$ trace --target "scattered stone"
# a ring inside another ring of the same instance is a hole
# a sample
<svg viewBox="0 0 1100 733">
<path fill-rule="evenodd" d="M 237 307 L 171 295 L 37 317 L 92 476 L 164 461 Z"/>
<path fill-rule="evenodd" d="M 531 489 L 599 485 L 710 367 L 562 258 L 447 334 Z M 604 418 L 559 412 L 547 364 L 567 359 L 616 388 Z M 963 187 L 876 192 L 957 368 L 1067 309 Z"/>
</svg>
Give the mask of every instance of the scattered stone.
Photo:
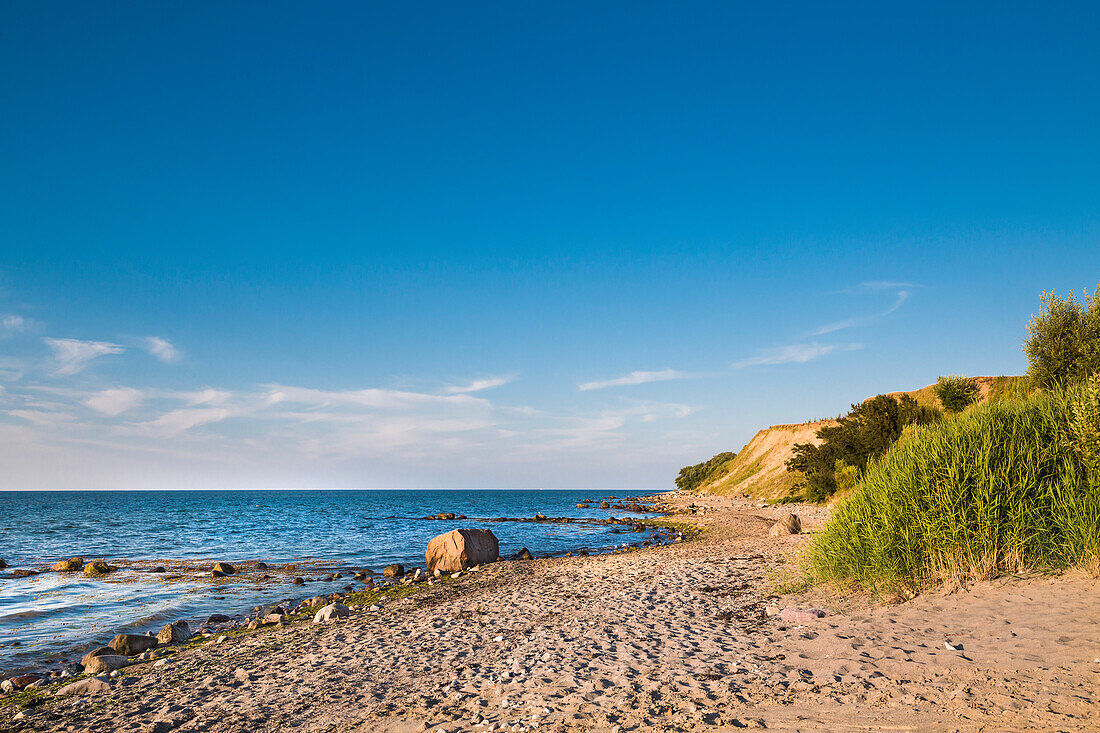
<svg viewBox="0 0 1100 733">
<path fill-rule="evenodd" d="M 161 658 L 156 661 L 153 664 L 154 667 L 162 667 L 167 665 L 171 661 L 167 658 Z"/>
<path fill-rule="evenodd" d="M 769 535 L 773 537 L 801 533 L 801 522 L 798 516 L 794 514 L 789 514 L 770 528 Z"/>
<path fill-rule="evenodd" d="M 787 622 L 800 624 L 809 623 L 817 620 L 827 615 L 825 610 L 814 608 L 809 608 L 805 609 L 801 608 L 790 607 L 782 610 L 780 614 L 780 618 Z"/>
<path fill-rule="evenodd" d="M 67 560 L 60 560 L 52 566 L 51 570 L 57 572 L 69 572 L 81 570 L 84 566 L 84 558 L 80 557 L 74 557 Z"/>
<path fill-rule="evenodd" d="M 94 696 L 106 694 L 111 690 L 110 686 L 107 682 L 95 677 L 90 677 L 65 685 L 55 692 L 56 697 L 83 696 Z"/>
<path fill-rule="evenodd" d="M 381 610 L 380 606 L 376 604 L 372 604 L 368 609 L 369 611 L 376 612 Z"/>
<path fill-rule="evenodd" d="M 213 573 L 220 573 L 223 575 L 232 575 L 236 573 L 236 570 L 232 564 L 224 562 L 218 562 L 213 568 Z"/>
<path fill-rule="evenodd" d="M 106 645 L 85 654 L 80 663 L 81 669 L 89 664 L 91 659 L 98 656 L 109 655 L 114 655 L 118 652 L 112 647 Z"/>
<path fill-rule="evenodd" d="M 158 645 L 158 640 L 156 637 L 132 634 L 119 634 L 114 637 L 109 645 L 113 649 L 119 654 L 126 656 L 134 656 L 154 648 Z"/>
<path fill-rule="evenodd" d="M 220 614 L 215 613 L 208 618 L 206 623 L 210 624 L 219 623 L 224 623 L 230 621 L 230 617 Z"/>
<path fill-rule="evenodd" d="M 94 675 L 106 672 L 110 672 L 125 667 L 130 662 L 126 656 L 114 654 L 105 654 L 91 657 L 88 661 L 84 668 L 84 672 L 90 675 Z"/>
<path fill-rule="evenodd" d="M 585 503 L 577 503 L 575 508 L 590 508 L 590 505 Z"/>
<path fill-rule="evenodd" d="M 457 529 L 431 539 L 426 552 L 426 564 L 430 572 L 436 569 L 446 572 L 460 571 L 472 566 L 496 561 L 499 557 L 499 543 L 492 531 L 487 529 Z"/>
<path fill-rule="evenodd" d="M 304 585 L 305 581 L 302 577 L 295 577 L 292 581 L 294 585 L 298 585 L 299 586 Z"/>
<path fill-rule="evenodd" d="M 346 617 L 350 616 L 350 609 L 342 604 L 338 603 L 333 603 L 320 609 L 315 615 L 313 622 L 318 623 Z"/>
<path fill-rule="evenodd" d="M 599 505 L 600 509 L 609 509 L 611 505 L 606 501 L 601 501 Z"/>
<path fill-rule="evenodd" d="M 532 560 L 533 556 L 527 547 L 523 547 L 520 551 L 516 553 L 515 558 L 519 560 Z"/>
<path fill-rule="evenodd" d="M 265 570 L 269 569 L 269 565 L 262 561 L 258 561 L 255 567 L 256 570 Z"/>
<path fill-rule="evenodd" d="M 8 567 L 8 564 L 2 559 L 0 559 L 0 569 L 4 569 Z"/>
<path fill-rule="evenodd" d="M 364 580 L 368 578 L 369 574 L 365 571 L 359 571 L 354 574 L 354 579 L 359 580 Z"/>
<path fill-rule="evenodd" d="M 95 560 L 85 565 L 83 571 L 85 576 L 94 577 L 105 575 L 111 572 L 112 570 L 111 566 L 103 560 Z"/>
<path fill-rule="evenodd" d="M 161 644 L 181 643 L 189 639 L 193 636 L 189 624 L 185 621 L 181 620 L 176 622 L 165 625 L 160 631 L 157 636 L 157 641 Z"/>
<path fill-rule="evenodd" d="M 39 573 L 33 570 L 21 569 L 16 570 L 12 570 L 11 577 L 15 578 L 19 578 L 35 576 Z"/>
<path fill-rule="evenodd" d="M 534 520 L 539 521 L 543 521 L 547 519 L 546 515 L 542 514 L 543 513 L 538 513 L 534 516 Z"/>
<path fill-rule="evenodd" d="M 452 520 L 456 518 L 455 514 L 451 512 L 445 512 L 437 514 L 437 519 L 442 520 Z"/>
<path fill-rule="evenodd" d="M 963 651 L 963 644 L 956 644 L 949 641 L 945 641 L 945 648 L 948 650 L 959 651 Z"/>
<path fill-rule="evenodd" d="M 157 566 L 153 568 L 148 572 L 155 574 L 162 574 L 167 572 L 163 566 Z"/>
<path fill-rule="evenodd" d="M 405 571 L 403 565 L 399 564 L 391 564 L 383 569 L 382 573 L 384 577 L 391 578 L 401 577 L 405 575 Z"/>
<path fill-rule="evenodd" d="M 23 690 L 41 679 L 39 675 L 35 674 L 27 674 L 10 678 L 10 682 L 15 690 Z"/>
</svg>

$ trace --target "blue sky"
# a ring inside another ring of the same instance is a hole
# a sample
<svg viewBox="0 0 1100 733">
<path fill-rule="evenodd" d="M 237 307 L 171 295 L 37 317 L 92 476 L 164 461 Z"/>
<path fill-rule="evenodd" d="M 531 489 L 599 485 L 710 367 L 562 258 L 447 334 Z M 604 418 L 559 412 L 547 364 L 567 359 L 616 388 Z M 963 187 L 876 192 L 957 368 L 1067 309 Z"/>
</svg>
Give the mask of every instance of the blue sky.
<svg viewBox="0 0 1100 733">
<path fill-rule="evenodd" d="M 1100 89 L 1100 15 L 1095 4 L 779 4 L 431 3 L 402 4 L 112 3 L 108 7 L 40 2 L 5 6 L 0 31 L 0 488 L 406 487 L 667 487 L 680 466 L 741 446 L 762 426 L 832 415 L 876 392 L 921 387 L 944 373 L 1016 374 L 1027 368 L 1019 347 L 1042 290 L 1078 291 L 1100 280 Z"/>
</svg>

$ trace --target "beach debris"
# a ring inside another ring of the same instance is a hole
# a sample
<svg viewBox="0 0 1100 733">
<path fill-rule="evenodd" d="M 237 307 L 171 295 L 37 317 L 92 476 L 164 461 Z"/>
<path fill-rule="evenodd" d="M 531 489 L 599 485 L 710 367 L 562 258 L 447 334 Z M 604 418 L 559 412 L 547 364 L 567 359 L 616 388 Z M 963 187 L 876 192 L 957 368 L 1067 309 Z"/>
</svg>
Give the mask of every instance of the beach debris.
<svg viewBox="0 0 1100 733">
<path fill-rule="evenodd" d="M 404 566 L 400 564 L 392 564 L 385 567 L 382 572 L 383 577 L 394 578 L 403 577 L 405 574 Z"/>
<path fill-rule="evenodd" d="M 773 537 L 801 533 L 801 521 L 797 515 L 793 514 L 789 514 L 771 527 L 769 535 Z"/>
<path fill-rule="evenodd" d="M 180 643 L 186 641 L 192 637 L 192 632 L 188 623 L 183 620 L 167 624 L 161 629 L 156 638 L 160 644 Z"/>
<path fill-rule="evenodd" d="M 84 673 L 94 675 L 106 672 L 110 672 L 126 666 L 130 662 L 126 656 L 114 654 L 104 654 L 92 657 L 87 662 L 84 667 Z"/>
<path fill-rule="evenodd" d="M 802 608 L 790 607 L 782 610 L 780 614 L 780 618 L 785 621 L 798 624 L 810 623 L 827 615 L 826 610 L 815 608 Z"/>
<path fill-rule="evenodd" d="M 315 623 L 320 623 L 340 618 L 348 617 L 350 614 L 350 609 L 345 605 L 338 603 L 333 603 L 320 609 L 315 615 L 313 621 Z"/>
<path fill-rule="evenodd" d="M 59 697 L 80 696 L 95 696 L 109 693 L 111 688 L 107 682 L 96 677 L 91 677 L 68 684 L 56 691 L 55 696 Z"/>
<path fill-rule="evenodd" d="M 85 576 L 94 577 L 108 574 L 115 569 L 103 560 L 93 560 L 85 565 L 83 571 Z"/>
<path fill-rule="evenodd" d="M 119 634 L 114 637 L 109 644 L 112 649 L 119 654 L 127 656 L 135 656 L 149 650 L 155 648 L 158 644 L 158 639 L 152 636 L 148 636 L 131 634 Z"/>
<path fill-rule="evenodd" d="M 67 560 L 60 560 L 51 567 L 51 570 L 57 572 L 69 572 L 81 570 L 84 566 L 84 558 L 80 557 L 74 557 Z"/>
<path fill-rule="evenodd" d="M 430 541 L 425 555 L 427 568 L 431 571 L 438 569 L 444 572 L 457 572 L 473 566 L 496 561 L 499 557 L 499 543 L 493 531 L 486 529 L 464 529 L 455 530 L 435 537 Z"/>
</svg>

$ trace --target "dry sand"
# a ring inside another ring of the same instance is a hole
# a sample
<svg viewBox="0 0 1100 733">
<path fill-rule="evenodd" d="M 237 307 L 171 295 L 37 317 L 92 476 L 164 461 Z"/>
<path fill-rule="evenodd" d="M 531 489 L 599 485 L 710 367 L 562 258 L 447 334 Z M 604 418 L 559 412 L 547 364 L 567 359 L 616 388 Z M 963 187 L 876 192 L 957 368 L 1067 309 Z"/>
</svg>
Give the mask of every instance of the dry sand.
<svg viewBox="0 0 1100 733">
<path fill-rule="evenodd" d="M 36 730 L 148 731 L 303 731 L 672 730 L 864 730 L 917 731 L 1100 730 L 1100 583 L 1084 576 L 1000 580 L 953 593 L 933 593 L 899 605 L 873 605 L 865 599 L 777 598 L 769 594 L 807 536 L 767 537 L 770 521 L 786 512 L 724 497 L 674 499 L 710 505 L 691 520 L 710 527 L 705 539 L 617 555 L 496 563 L 451 584 L 388 604 L 378 614 L 357 608 L 350 618 L 319 625 L 269 629 L 188 651 L 164 665 L 130 667 L 105 696 L 50 700 L 16 718 L 11 707 L 0 713 L 0 727 Z M 836 613 L 800 627 L 766 615 L 766 607 L 810 604 L 829 606 Z M 812 530 L 824 520 L 824 510 L 799 507 L 806 529 Z"/>
</svg>

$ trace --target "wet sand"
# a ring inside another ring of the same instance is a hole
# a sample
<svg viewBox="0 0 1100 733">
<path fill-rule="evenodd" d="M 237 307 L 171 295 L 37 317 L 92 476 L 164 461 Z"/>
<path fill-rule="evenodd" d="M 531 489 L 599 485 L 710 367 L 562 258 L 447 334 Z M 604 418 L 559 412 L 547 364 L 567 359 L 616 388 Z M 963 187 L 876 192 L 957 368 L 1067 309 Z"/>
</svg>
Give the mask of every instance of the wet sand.
<svg viewBox="0 0 1100 733">
<path fill-rule="evenodd" d="M 15 706 L 0 711 L 0 727 L 11 729 L 125 731 L 489 731 L 738 730 L 1100 730 L 1100 582 L 1074 572 L 1058 578 L 1007 578 L 954 592 L 933 592 L 903 604 L 887 605 L 860 598 L 772 595 L 808 536 L 768 537 L 770 523 L 793 509 L 811 532 L 825 520 L 826 510 L 810 507 L 762 507 L 749 501 L 669 495 L 671 504 L 705 506 L 683 520 L 708 527 L 703 539 L 620 554 L 496 563 L 408 598 L 388 602 L 377 612 L 355 607 L 347 620 L 265 629 L 179 653 L 161 667 L 148 663 L 128 667 L 103 696 L 46 700 L 17 719 Z M 831 615 L 799 626 L 767 613 L 767 609 L 811 605 L 828 608 Z"/>
</svg>

